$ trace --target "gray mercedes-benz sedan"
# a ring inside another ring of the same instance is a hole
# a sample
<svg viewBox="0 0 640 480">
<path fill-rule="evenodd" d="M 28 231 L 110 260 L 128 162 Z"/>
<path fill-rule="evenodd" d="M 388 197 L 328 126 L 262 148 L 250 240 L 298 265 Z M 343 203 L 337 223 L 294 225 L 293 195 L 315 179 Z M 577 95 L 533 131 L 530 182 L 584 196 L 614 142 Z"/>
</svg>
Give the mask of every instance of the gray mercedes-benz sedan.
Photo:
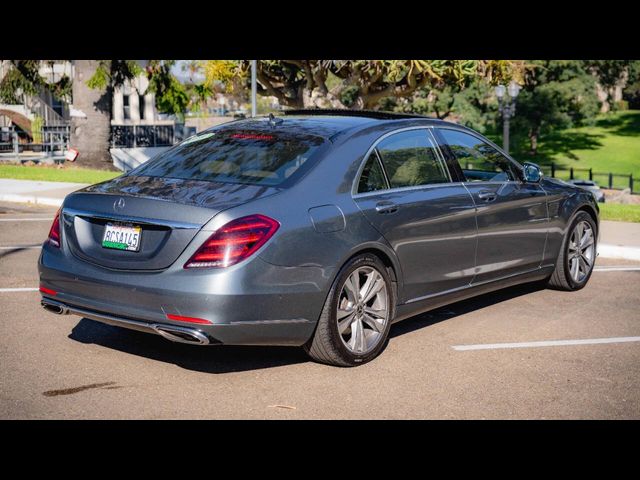
<svg viewBox="0 0 640 480">
<path fill-rule="evenodd" d="M 600 209 L 590 192 L 543 176 L 539 167 L 528 162 L 521 165 L 481 135 L 465 127 L 424 117 L 383 113 L 316 110 L 234 121 L 199 133 L 126 174 L 68 195 L 56 216 L 39 258 L 40 288 L 44 309 L 60 314 L 74 314 L 113 325 L 158 334 L 170 340 L 196 344 L 301 345 L 314 360 L 338 366 L 356 366 L 374 358 L 385 348 L 392 323 L 458 300 L 524 282 L 545 281 L 553 288 L 576 291 L 588 282 L 595 262 Z"/>
</svg>

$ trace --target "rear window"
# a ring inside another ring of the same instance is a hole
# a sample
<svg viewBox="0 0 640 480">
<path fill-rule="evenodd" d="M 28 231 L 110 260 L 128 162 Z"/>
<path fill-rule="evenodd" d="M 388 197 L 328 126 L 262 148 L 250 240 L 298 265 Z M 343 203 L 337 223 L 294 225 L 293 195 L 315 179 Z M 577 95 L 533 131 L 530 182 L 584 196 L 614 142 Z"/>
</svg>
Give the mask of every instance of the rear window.
<svg viewBox="0 0 640 480">
<path fill-rule="evenodd" d="M 224 132 L 204 132 L 188 139 L 130 172 L 133 175 L 187 179 L 229 183 L 245 183 L 269 186 L 276 186 L 293 179 L 311 166 L 311 157 L 326 141 L 320 137 L 308 135 L 293 135 L 259 132 Z"/>
</svg>

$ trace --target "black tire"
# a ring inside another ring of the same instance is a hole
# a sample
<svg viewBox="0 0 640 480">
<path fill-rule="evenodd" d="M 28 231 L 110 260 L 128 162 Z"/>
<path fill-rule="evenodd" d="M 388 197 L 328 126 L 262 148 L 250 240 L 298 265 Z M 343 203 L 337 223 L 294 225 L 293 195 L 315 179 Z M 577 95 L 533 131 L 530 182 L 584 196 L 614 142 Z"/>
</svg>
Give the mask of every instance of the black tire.
<svg viewBox="0 0 640 480">
<path fill-rule="evenodd" d="M 596 223 L 591 215 L 584 211 L 579 211 L 573 218 L 563 240 L 562 246 L 556 263 L 555 270 L 549 278 L 547 286 L 556 290 L 571 291 L 576 291 L 582 289 L 588 282 L 593 271 L 593 264 L 587 276 L 582 281 L 578 282 L 571 277 L 570 273 L 568 253 L 569 249 L 569 240 L 573 231 L 578 223 L 585 221 L 589 223 L 594 233 L 594 248 L 597 253 L 597 228 Z M 594 254 L 594 264 L 596 258 Z"/>
<path fill-rule="evenodd" d="M 305 352 L 315 361 L 330 365 L 344 367 L 351 367 L 367 363 L 379 355 L 387 345 L 390 327 L 395 313 L 396 291 L 391 281 L 386 267 L 376 255 L 366 253 L 354 257 L 342 267 L 330 290 L 321 313 L 314 335 L 304 347 Z M 386 326 L 378 343 L 371 351 L 364 354 L 357 354 L 349 350 L 344 344 L 338 331 L 338 323 L 336 317 L 337 306 L 343 285 L 352 272 L 363 266 L 373 267 L 379 272 L 385 281 L 388 294 L 388 306 L 389 316 Z"/>
</svg>

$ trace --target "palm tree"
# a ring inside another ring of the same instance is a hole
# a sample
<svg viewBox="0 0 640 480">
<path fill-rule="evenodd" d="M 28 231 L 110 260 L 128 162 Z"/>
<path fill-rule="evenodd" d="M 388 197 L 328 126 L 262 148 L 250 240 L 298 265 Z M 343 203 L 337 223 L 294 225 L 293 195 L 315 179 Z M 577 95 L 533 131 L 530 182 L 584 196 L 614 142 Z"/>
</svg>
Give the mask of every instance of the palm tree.
<svg viewBox="0 0 640 480">
<path fill-rule="evenodd" d="M 75 68 L 72 90 L 73 108 L 80 111 L 87 116 L 73 116 L 71 123 L 71 147 L 79 150 L 78 164 L 92 168 L 105 169 L 113 169 L 112 160 L 109 151 L 109 144 L 111 109 L 112 88 L 111 84 L 105 89 L 93 89 L 88 86 L 87 82 L 95 72 L 98 65 L 98 60 L 76 60 L 74 64 Z"/>
</svg>

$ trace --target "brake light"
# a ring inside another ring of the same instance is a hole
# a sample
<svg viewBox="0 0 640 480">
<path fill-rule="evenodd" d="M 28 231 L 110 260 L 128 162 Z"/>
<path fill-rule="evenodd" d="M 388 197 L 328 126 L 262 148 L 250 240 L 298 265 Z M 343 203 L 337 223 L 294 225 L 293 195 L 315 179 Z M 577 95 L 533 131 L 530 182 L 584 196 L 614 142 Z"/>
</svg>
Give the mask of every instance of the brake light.
<svg viewBox="0 0 640 480">
<path fill-rule="evenodd" d="M 260 134 L 244 134 L 238 133 L 240 134 L 235 134 L 231 135 L 232 138 L 239 139 L 244 139 L 265 140 L 273 140 L 274 136 L 270 135 Z"/>
<path fill-rule="evenodd" d="M 51 245 L 57 248 L 60 248 L 60 217 L 61 209 L 59 209 L 56 214 L 49 232 L 47 241 Z"/>
<path fill-rule="evenodd" d="M 184 268 L 227 267 L 238 263 L 249 257 L 270 239 L 281 225 L 275 220 L 265 216 L 256 214 L 244 217 L 231 221 L 216 231 L 196 252 L 184 266 Z"/>
</svg>

